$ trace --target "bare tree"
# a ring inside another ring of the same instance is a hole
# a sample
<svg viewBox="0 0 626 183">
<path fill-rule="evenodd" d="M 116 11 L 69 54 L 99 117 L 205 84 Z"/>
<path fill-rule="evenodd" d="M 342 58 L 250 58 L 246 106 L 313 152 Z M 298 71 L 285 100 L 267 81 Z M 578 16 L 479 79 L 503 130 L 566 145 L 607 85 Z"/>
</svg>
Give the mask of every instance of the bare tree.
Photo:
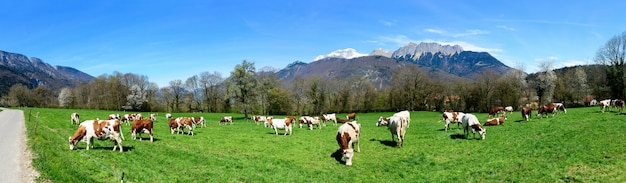
<svg viewBox="0 0 626 183">
<path fill-rule="evenodd" d="M 28 106 L 32 106 L 32 92 L 24 85 L 18 83 L 10 87 L 8 95 L 9 99 L 9 105 L 14 106 L 21 107 Z"/>
<path fill-rule="evenodd" d="M 201 95 L 203 94 L 200 89 L 199 84 L 200 86 L 198 74 L 190 77 L 186 80 L 184 85 L 186 90 L 187 90 L 188 101 L 188 108 L 191 110 L 195 109 L 198 110 L 202 108 L 202 101 L 204 97 Z"/>
<path fill-rule="evenodd" d="M 169 89 L 169 94 L 171 98 L 170 104 L 172 105 L 171 108 L 173 112 L 179 112 L 181 111 L 180 106 L 182 98 L 184 95 L 185 90 L 184 89 L 182 86 L 182 81 L 180 80 L 174 80 L 169 82 L 170 85 L 168 89 Z"/>
<path fill-rule="evenodd" d="M 70 88 L 64 87 L 66 88 L 62 88 L 59 94 L 58 99 L 59 105 L 60 107 L 69 108 L 73 108 L 75 104 L 76 97 L 75 97 L 74 93 L 71 88 Z"/>
<path fill-rule="evenodd" d="M 539 103 L 541 104 L 545 103 L 552 102 L 555 90 L 557 79 L 556 73 L 553 70 L 552 62 L 550 61 L 545 61 L 540 64 L 541 71 L 538 75 L 537 81 L 535 83 L 535 89 L 539 98 Z"/>
<path fill-rule="evenodd" d="M 207 112 L 218 112 L 221 96 L 223 94 L 220 90 L 220 86 L 222 85 L 224 80 L 219 72 L 210 73 L 208 72 L 201 72 L 200 75 L 200 87 L 203 92 Z"/>
<path fill-rule="evenodd" d="M 617 98 L 622 98 L 622 99 L 626 97 L 626 90 L 623 89 L 626 87 L 626 60 L 625 62 L 626 54 L 626 32 L 624 32 L 620 35 L 617 35 L 612 38 L 601 48 L 596 52 L 595 62 L 602 65 L 606 65 L 606 78 L 611 91 L 612 95 Z"/>
</svg>

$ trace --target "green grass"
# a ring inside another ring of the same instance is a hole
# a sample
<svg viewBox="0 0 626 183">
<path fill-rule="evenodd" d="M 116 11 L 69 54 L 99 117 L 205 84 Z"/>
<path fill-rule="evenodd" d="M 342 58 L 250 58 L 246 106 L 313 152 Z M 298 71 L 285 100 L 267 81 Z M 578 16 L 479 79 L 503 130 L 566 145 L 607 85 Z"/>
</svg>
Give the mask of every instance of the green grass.
<svg viewBox="0 0 626 183">
<path fill-rule="evenodd" d="M 256 125 L 251 121 L 245 122 L 240 114 L 174 114 L 174 116 L 203 116 L 208 120 L 207 128 L 196 128 L 194 136 L 170 134 L 163 115 L 159 113 L 159 119 L 155 124 L 155 142 L 131 140 L 129 126 L 123 126 L 124 136 L 124 152 L 112 152 L 113 141 L 95 141 L 95 148 L 86 152 L 84 143 L 79 143 L 78 150 L 70 151 L 67 139 L 77 128 L 69 122 L 69 115 L 75 111 L 81 113 L 81 120 L 106 117 L 111 113 L 123 113 L 113 111 L 46 109 L 32 109 L 32 115 L 40 112 L 37 134 L 33 134 L 34 116 L 27 124 L 29 144 L 35 154 L 34 165 L 41 173 L 40 181 L 49 179 L 55 182 L 118 182 L 123 171 L 126 182 L 622 182 L 626 181 L 626 157 L 625 116 L 617 113 L 600 113 L 596 107 L 571 109 L 555 118 L 544 119 L 532 118 L 530 122 L 515 122 L 522 120 L 519 112 L 512 113 L 504 126 L 487 126 L 486 140 L 467 139 L 459 138 L 463 131 L 452 124 L 452 130 L 442 131 L 444 123 L 438 121 L 442 114 L 435 112 L 411 112 L 412 122 L 406 136 L 404 147 L 398 148 L 391 142 L 391 135 L 386 127 L 375 127 L 378 116 L 388 116 L 393 113 L 370 113 L 357 115 L 362 126 L 361 143 L 361 152 L 355 154 L 352 167 L 346 167 L 332 156 L 338 147 L 335 137 L 337 126 L 329 125 L 320 130 L 294 129 L 293 136 L 276 136 L 271 129 Z M 235 125 L 217 125 L 219 118 L 224 115 L 234 115 Z M 487 114 L 476 114 L 481 121 L 486 120 Z"/>
</svg>

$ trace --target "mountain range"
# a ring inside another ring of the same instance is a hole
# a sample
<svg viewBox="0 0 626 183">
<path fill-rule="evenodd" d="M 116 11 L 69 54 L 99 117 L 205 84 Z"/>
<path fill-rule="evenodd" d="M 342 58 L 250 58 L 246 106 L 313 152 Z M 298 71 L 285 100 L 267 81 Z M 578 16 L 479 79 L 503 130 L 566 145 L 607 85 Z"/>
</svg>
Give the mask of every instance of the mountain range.
<svg viewBox="0 0 626 183">
<path fill-rule="evenodd" d="M 286 67 L 276 72 L 277 76 L 282 80 L 288 83 L 295 78 L 306 78 L 315 75 L 328 79 L 340 79 L 352 76 L 364 77 L 371 81 L 376 88 L 384 88 L 388 85 L 395 70 L 404 67 L 413 65 L 418 67 L 433 80 L 446 81 L 452 81 L 461 78 L 472 80 L 482 73 L 487 72 L 492 72 L 497 75 L 502 75 L 512 69 L 495 58 L 486 52 L 465 51 L 461 46 L 455 45 L 443 45 L 436 43 L 425 43 L 423 42 L 418 44 L 414 43 L 410 43 L 394 51 L 381 49 L 377 49 L 368 54 L 362 54 L 351 48 L 338 50 L 326 55 L 321 55 L 315 58 L 312 62 L 308 63 L 297 61 L 290 64 Z"/>
<path fill-rule="evenodd" d="M 35 57 L 28 57 L 22 54 L 0 51 L 0 93 L 6 94 L 12 85 L 19 83 L 31 88 L 42 85 L 54 90 L 64 87 L 73 87 L 80 83 L 91 81 L 94 77 L 90 75 L 71 67 L 61 66 L 52 66 Z"/>
</svg>

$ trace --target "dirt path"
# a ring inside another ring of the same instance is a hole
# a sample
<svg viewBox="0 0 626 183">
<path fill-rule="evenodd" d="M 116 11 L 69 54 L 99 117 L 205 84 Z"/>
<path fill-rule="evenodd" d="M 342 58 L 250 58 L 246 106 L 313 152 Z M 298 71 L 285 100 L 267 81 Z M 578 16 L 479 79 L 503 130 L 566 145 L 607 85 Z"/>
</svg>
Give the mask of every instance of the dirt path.
<svg viewBox="0 0 626 183">
<path fill-rule="evenodd" d="M 0 112 L 0 175 L 1 179 L 0 182 L 34 182 L 35 177 L 39 174 L 31 167 L 32 157 L 30 150 L 28 150 L 24 116 L 22 110 L 15 110 L 0 108 L 3 112 Z"/>
</svg>

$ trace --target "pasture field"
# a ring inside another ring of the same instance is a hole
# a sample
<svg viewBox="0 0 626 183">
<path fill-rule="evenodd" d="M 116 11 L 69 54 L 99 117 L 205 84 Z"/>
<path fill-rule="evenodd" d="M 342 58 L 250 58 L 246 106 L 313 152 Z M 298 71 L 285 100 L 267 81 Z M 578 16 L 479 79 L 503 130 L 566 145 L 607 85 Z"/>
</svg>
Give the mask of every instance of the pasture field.
<svg viewBox="0 0 626 183">
<path fill-rule="evenodd" d="M 352 167 L 345 167 L 335 154 L 338 147 L 335 137 L 338 126 L 328 124 L 320 130 L 294 128 L 293 136 L 274 135 L 273 130 L 243 119 L 243 114 L 203 114 L 174 113 L 173 117 L 188 116 L 204 116 L 207 121 L 207 128 L 195 128 L 195 136 L 170 134 L 164 114 L 160 113 L 155 124 L 155 142 L 132 140 L 129 126 L 122 126 L 125 139 L 123 143 L 124 152 L 112 151 L 113 141 L 95 141 L 95 148 L 87 151 L 84 143 L 78 143 L 78 150 L 69 151 L 68 138 L 76 131 L 76 125 L 70 125 L 70 113 L 80 112 L 81 121 L 97 118 L 105 118 L 112 113 L 124 113 L 115 111 L 51 109 L 33 108 L 24 110 L 29 144 L 34 154 L 33 164 L 41 174 L 39 181 L 50 180 L 57 182 L 119 182 L 123 173 L 125 182 L 622 182 L 626 181 L 626 115 L 614 112 L 601 113 L 597 107 L 568 109 L 568 114 L 560 114 L 556 117 L 539 119 L 534 117 L 528 122 L 522 122 L 519 110 L 511 114 L 503 126 L 487 126 L 486 140 L 478 140 L 469 135 L 469 140 L 462 137 L 463 130 L 453 125 L 451 130 L 443 131 L 444 122 L 438 122 L 441 117 L 440 112 L 411 112 L 411 124 L 407 131 L 404 147 L 396 147 L 387 128 L 374 126 L 379 116 L 391 116 L 392 112 L 356 114 L 361 126 L 361 153 L 355 153 Z M 235 125 L 218 125 L 218 119 L 225 115 L 234 115 Z M 36 135 L 33 131 L 36 112 L 40 112 Z M 482 123 L 487 119 L 487 114 L 476 114 Z M 345 118 L 345 114 L 337 114 L 338 117 Z"/>
</svg>

